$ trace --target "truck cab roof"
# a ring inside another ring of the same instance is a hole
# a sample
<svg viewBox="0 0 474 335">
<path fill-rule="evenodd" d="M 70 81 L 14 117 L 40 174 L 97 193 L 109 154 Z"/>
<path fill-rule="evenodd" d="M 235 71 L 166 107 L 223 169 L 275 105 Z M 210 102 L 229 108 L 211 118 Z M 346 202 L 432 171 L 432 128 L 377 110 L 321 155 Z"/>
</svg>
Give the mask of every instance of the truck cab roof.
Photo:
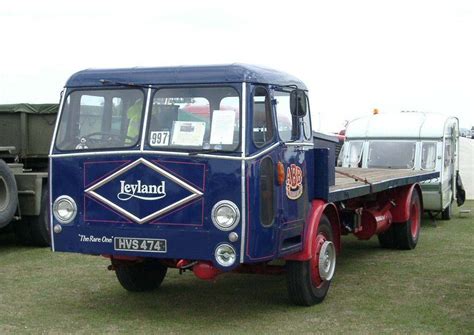
<svg viewBox="0 0 474 335">
<path fill-rule="evenodd" d="M 67 81 L 66 86 L 71 88 L 80 87 L 94 87 L 106 85 L 112 85 L 120 83 L 143 85 L 209 84 L 246 82 L 260 84 L 270 84 L 282 86 L 295 86 L 306 91 L 306 86 L 302 81 L 295 77 L 284 72 L 253 65 L 233 63 L 235 64 L 221 65 L 187 66 L 167 67 L 154 67 L 148 68 L 142 67 L 138 67 L 118 69 L 87 69 L 73 74 Z"/>
</svg>

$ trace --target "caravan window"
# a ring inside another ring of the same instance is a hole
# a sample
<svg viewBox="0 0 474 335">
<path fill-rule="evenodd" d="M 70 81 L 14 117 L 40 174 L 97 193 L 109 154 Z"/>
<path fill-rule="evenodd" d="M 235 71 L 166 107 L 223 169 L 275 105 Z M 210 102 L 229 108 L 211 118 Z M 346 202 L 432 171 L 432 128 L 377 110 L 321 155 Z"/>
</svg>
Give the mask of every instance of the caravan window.
<svg viewBox="0 0 474 335">
<path fill-rule="evenodd" d="M 369 141 L 369 147 L 368 168 L 382 168 L 405 169 L 410 169 L 414 167 L 416 142 L 414 141 Z"/>
<path fill-rule="evenodd" d="M 345 143 L 342 152 L 344 152 L 344 161 L 347 162 L 347 167 L 361 167 L 362 153 L 363 145 L 363 141 L 351 141 Z"/>
<path fill-rule="evenodd" d="M 423 142 L 422 145 L 422 151 L 421 168 L 424 170 L 434 170 L 436 165 L 436 142 Z"/>
</svg>

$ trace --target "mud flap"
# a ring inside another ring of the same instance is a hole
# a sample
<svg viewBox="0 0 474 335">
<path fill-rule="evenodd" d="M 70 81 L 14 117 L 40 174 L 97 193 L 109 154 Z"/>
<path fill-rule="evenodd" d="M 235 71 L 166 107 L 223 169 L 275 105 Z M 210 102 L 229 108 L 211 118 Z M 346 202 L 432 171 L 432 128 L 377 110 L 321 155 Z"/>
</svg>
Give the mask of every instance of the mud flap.
<svg viewBox="0 0 474 335">
<path fill-rule="evenodd" d="M 461 178 L 459 171 L 457 171 L 456 178 L 456 199 L 458 207 L 463 205 L 465 201 L 466 196 L 465 191 Z"/>
</svg>

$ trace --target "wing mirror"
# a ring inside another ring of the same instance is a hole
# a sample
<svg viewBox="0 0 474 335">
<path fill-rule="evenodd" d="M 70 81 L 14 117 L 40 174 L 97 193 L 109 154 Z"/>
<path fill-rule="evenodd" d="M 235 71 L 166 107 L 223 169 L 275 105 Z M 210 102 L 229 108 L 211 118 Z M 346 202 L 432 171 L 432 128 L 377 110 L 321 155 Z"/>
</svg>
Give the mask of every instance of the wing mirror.
<svg viewBox="0 0 474 335">
<path fill-rule="evenodd" d="M 307 112 L 307 97 L 304 91 L 302 90 L 296 89 L 291 92 L 290 97 L 290 107 L 292 116 L 300 118 L 305 116 Z"/>
</svg>

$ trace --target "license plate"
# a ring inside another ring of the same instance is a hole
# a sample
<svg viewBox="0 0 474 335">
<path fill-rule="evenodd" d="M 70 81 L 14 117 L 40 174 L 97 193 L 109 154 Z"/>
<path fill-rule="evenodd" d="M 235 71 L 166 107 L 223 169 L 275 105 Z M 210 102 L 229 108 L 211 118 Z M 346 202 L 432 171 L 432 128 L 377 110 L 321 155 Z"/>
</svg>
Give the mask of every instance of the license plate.
<svg viewBox="0 0 474 335">
<path fill-rule="evenodd" d="M 167 249 L 167 241 L 163 239 L 156 239 L 138 238 L 118 237 L 114 237 L 114 250 L 123 251 L 151 252 L 161 253 L 165 253 Z"/>
</svg>

